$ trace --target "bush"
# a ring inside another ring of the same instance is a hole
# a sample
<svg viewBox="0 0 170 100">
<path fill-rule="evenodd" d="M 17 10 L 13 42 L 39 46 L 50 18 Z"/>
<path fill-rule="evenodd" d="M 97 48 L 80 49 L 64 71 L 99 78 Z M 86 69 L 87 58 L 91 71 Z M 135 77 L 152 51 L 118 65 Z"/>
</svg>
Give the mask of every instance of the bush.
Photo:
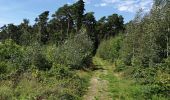
<svg viewBox="0 0 170 100">
<path fill-rule="evenodd" d="M 0 86 L 0 100 L 10 100 L 14 99 L 13 96 L 12 90 L 11 87 L 6 86 L 2 85 L 4 86 Z"/>
<path fill-rule="evenodd" d="M 79 69 L 83 67 L 83 66 L 87 66 L 91 61 L 92 58 L 93 44 L 89 37 L 87 35 L 85 30 L 82 30 L 81 32 L 74 37 L 67 40 L 63 45 L 59 46 L 54 54 L 55 60 L 58 64 L 63 64 L 71 67 L 72 68 Z"/>
<path fill-rule="evenodd" d="M 6 63 L 4 62 L 0 62 L 0 75 L 3 74 L 5 74 L 7 71 L 7 67 L 8 67 Z"/>
<path fill-rule="evenodd" d="M 122 37 L 123 36 L 116 36 L 118 37 L 111 38 L 108 40 L 106 40 L 102 41 L 100 45 L 99 46 L 99 47 L 97 51 L 97 57 L 98 55 L 101 59 L 102 58 L 106 60 L 109 60 L 113 62 L 116 61 L 116 60 L 119 56 L 119 51 L 121 47 Z"/>
<path fill-rule="evenodd" d="M 162 67 L 162 69 L 163 69 L 168 72 L 170 72 L 170 58 L 169 56 L 166 60 L 165 58 L 165 63 Z"/>
<path fill-rule="evenodd" d="M 56 64 L 54 63 L 52 67 L 48 73 L 48 76 L 53 77 L 54 76 L 58 79 L 59 78 L 60 79 L 67 78 L 73 75 L 70 71 L 68 66 L 67 68 L 65 65 Z"/>
<path fill-rule="evenodd" d="M 46 52 L 44 52 L 46 57 L 48 61 L 52 62 L 56 62 L 55 58 L 57 58 L 54 56 L 58 54 L 55 54 L 59 52 L 57 52 L 58 50 L 58 49 L 56 45 L 48 45 L 44 51 Z"/>
<path fill-rule="evenodd" d="M 46 57 L 41 54 L 38 54 L 35 59 L 34 63 L 36 67 L 40 70 L 45 70 L 43 71 L 49 70 L 50 70 L 50 69 L 52 66 L 52 64 L 45 58 Z"/>
<path fill-rule="evenodd" d="M 163 73 L 160 71 L 159 73 L 158 71 L 158 76 L 157 76 L 155 81 L 154 84 L 156 87 L 154 88 L 154 92 L 156 92 L 156 94 L 161 94 L 165 96 L 170 97 L 170 93 L 169 95 L 170 91 L 170 80 L 169 76 L 170 76 L 168 73 Z"/>
<path fill-rule="evenodd" d="M 115 71 L 119 71 L 117 72 L 125 70 L 126 66 L 122 60 L 118 59 L 117 59 L 115 63 L 116 68 Z"/>
<path fill-rule="evenodd" d="M 22 67 L 22 65 L 23 51 L 22 47 L 21 47 L 15 43 L 11 40 L 9 40 L 11 39 L 7 40 L 1 44 L 0 45 L 0 57 L 1 55 L 0 60 L 0 71 L 3 71 L 1 72 L 0 73 L 4 73 L 9 72 L 9 73 L 13 72 L 17 70 L 21 67 Z"/>
<path fill-rule="evenodd" d="M 31 100 L 38 99 L 55 99 L 59 100 L 68 99 L 79 100 L 83 95 L 87 86 L 88 81 L 84 78 L 80 78 L 75 72 L 69 68 L 73 68 L 77 69 L 88 65 L 91 61 L 93 48 L 93 44 L 89 37 L 87 36 L 86 32 L 82 30 L 81 33 L 72 38 L 70 38 L 62 45 L 58 47 L 54 45 L 41 45 L 38 43 L 34 43 L 28 46 L 20 46 L 15 43 L 11 40 L 7 40 L 0 45 L 0 80 L 1 78 L 0 85 L 0 99 L 23 99 L 23 100 L 27 99 Z M 10 84 L 6 84 L 7 81 Z"/>
<path fill-rule="evenodd" d="M 46 54 L 45 50 L 46 52 L 46 48 L 45 46 L 41 46 L 39 43 L 35 43 L 30 46 L 24 47 L 24 56 L 22 60 L 23 63 L 24 61 L 23 66 L 25 66 L 27 69 L 27 67 L 31 68 L 29 67 L 34 67 L 38 69 L 39 70 L 44 70 L 42 71 L 50 70 L 50 69 L 52 66 L 52 61 L 51 61 L 47 58 Z"/>
<path fill-rule="evenodd" d="M 165 64 L 159 64 L 158 66 L 154 67 L 149 67 L 145 68 L 140 66 L 141 67 L 137 66 L 133 67 L 132 66 L 128 68 L 128 66 L 125 72 L 126 76 L 129 76 L 133 78 L 136 82 L 146 86 L 148 86 L 148 88 L 147 89 L 143 89 L 144 91 L 144 93 L 147 99 L 149 99 L 147 98 L 151 99 L 153 95 L 156 98 L 165 97 L 163 98 L 168 98 L 170 97 L 169 93 L 170 87 L 170 80 L 169 76 L 170 76 L 169 72 L 164 69 L 163 69 Z"/>
</svg>

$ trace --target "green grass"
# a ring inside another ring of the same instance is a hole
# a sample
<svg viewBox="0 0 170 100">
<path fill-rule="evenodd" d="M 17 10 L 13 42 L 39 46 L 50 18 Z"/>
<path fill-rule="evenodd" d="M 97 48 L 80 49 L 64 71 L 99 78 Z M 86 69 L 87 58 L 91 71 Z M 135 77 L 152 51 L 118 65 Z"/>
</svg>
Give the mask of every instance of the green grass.
<svg viewBox="0 0 170 100">
<path fill-rule="evenodd" d="M 115 69 L 115 65 L 111 63 L 108 62 L 108 61 L 100 59 L 100 58 L 95 57 L 94 60 L 93 58 L 95 64 L 101 67 L 106 70 L 107 70 L 108 73 L 105 75 L 103 75 L 99 76 L 103 79 L 107 80 L 109 83 L 109 89 L 108 89 L 110 93 L 110 95 L 113 99 L 114 100 L 167 100 L 166 98 L 160 97 L 156 95 L 151 96 L 146 94 L 146 93 L 149 89 L 149 86 L 138 84 L 140 83 L 137 83 L 133 80 L 128 78 L 127 80 L 123 75 L 122 75 L 119 73 L 114 71 Z"/>
<path fill-rule="evenodd" d="M 75 100 L 81 100 L 81 98 L 84 94 L 86 91 L 89 84 L 89 81 L 91 77 L 91 72 L 89 71 L 74 71 L 74 77 L 72 77 L 65 79 L 57 79 L 54 77 L 49 77 L 41 76 L 43 80 L 38 80 L 31 75 L 31 73 L 26 73 L 24 74 L 15 88 L 11 87 L 13 86 L 13 84 L 11 80 L 8 80 L 0 81 L 0 100 L 34 100 L 38 98 L 38 97 L 43 98 L 47 100 L 61 100 L 65 99 L 68 100 L 68 98 Z"/>
<path fill-rule="evenodd" d="M 111 97 L 119 100 L 143 100 L 142 98 L 144 98 L 143 95 L 142 91 L 141 91 L 143 87 L 143 86 L 136 84 L 132 81 L 131 80 L 127 80 L 120 78 L 117 77 L 112 74 L 114 73 L 109 72 L 108 75 L 102 77 L 105 79 L 109 81 L 109 90 L 111 93 Z"/>
</svg>

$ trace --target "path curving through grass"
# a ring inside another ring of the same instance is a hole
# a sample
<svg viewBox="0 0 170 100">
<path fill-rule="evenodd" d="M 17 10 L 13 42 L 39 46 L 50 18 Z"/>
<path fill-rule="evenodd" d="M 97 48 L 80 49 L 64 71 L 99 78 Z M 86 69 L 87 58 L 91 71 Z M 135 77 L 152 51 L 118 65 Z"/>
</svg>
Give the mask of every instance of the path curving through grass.
<svg viewBox="0 0 170 100">
<path fill-rule="evenodd" d="M 97 57 L 96 56 L 93 60 L 93 62 L 96 66 L 97 67 L 95 71 L 94 70 L 93 75 L 90 81 L 90 87 L 89 85 L 88 90 L 86 94 L 85 96 L 84 94 L 83 100 L 144 100 L 144 98 L 142 94 L 143 92 L 141 91 L 143 87 L 143 86 L 140 85 L 135 83 L 133 80 L 127 79 L 124 78 L 121 73 L 115 72 L 114 73 L 115 67 L 115 65 L 101 59 Z"/>
</svg>

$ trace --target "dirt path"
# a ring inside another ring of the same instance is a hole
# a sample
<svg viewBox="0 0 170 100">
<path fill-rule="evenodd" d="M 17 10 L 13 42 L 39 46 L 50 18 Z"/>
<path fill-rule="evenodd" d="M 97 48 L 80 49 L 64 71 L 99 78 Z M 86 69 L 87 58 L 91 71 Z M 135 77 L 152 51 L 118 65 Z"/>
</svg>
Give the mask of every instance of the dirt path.
<svg viewBox="0 0 170 100">
<path fill-rule="evenodd" d="M 110 95 L 108 91 L 108 81 L 102 78 L 103 75 L 107 75 L 108 73 L 108 69 L 106 68 L 103 67 L 105 66 L 98 66 L 100 67 L 99 69 L 94 71 L 94 73 L 90 81 L 90 87 L 88 87 L 88 89 L 87 93 L 83 98 L 83 100 L 112 100 L 110 96 L 108 95 Z M 96 61 L 93 62 L 96 64 L 101 65 L 99 61 L 98 63 L 97 59 Z"/>
<path fill-rule="evenodd" d="M 122 73 L 118 72 L 115 71 L 115 65 L 99 58 L 95 58 L 94 57 L 93 62 L 97 67 L 97 70 L 94 71 L 90 82 L 90 86 L 89 87 L 86 95 L 84 95 L 83 100 L 146 100 L 145 90 L 143 90 L 148 88 L 149 87 L 137 83 L 132 79 L 124 77 L 123 72 Z M 154 99 L 152 100 L 165 100 L 167 99 L 162 99 L 158 97 L 154 97 Z"/>
<path fill-rule="evenodd" d="M 145 95 L 144 97 L 142 89 L 146 88 L 148 88 L 143 86 L 139 84 L 137 84 L 133 81 L 135 80 L 128 79 L 123 77 L 123 73 L 113 71 L 115 70 L 115 65 L 99 58 L 94 58 L 93 61 L 94 64 L 96 65 L 98 69 L 93 72 L 93 75 L 91 79 L 89 88 L 86 95 L 83 98 L 83 100 L 145 100 Z"/>
</svg>

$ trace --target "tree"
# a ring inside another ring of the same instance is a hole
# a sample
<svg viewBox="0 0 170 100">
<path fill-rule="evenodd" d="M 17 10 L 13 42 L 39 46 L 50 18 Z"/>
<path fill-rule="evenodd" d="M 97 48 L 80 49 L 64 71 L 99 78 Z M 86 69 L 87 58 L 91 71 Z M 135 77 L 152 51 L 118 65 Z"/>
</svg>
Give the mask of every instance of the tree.
<svg viewBox="0 0 170 100">
<path fill-rule="evenodd" d="M 94 12 L 89 12 L 85 14 L 83 20 L 83 24 L 86 28 L 88 33 L 89 32 L 94 33 L 95 31 L 96 21 L 94 16 Z"/>
<path fill-rule="evenodd" d="M 55 17 L 57 21 L 58 19 L 61 24 L 61 30 L 64 35 L 63 31 L 64 33 L 65 31 L 67 36 L 68 36 L 70 31 L 73 27 L 73 20 L 72 15 L 73 17 L 72 12 L 72 6 L 68 6 L 67 4 L 63 6 L 64 7 L 59 8 L 57 12 L 53 15 L 54 17 L 54 19 Z"/>
<path fill-rule="evenodd" d="M 102 17 L 97 23 L 96 28 L 97 26 L 97 30 L 99 37 L 98 35 L 100 41 L 101 40 L 104 38 L 107 38 L 115 36 L 116 34 L 120 34 L 119 33 L 124 31 L 124 24 L 123 17 L 118 15 L 119 14 L 113 14 L 107 17 Z"/>
<path fill-rule="evenodd" d="M 96 51 L 98 47 L 98 38 L 96 32 L 96 21 L 94 16 L 94 12 L 91 12 L 87 13 L 84 15 L 83 24 L 87 31 L 87 33 L 91 40 L 93 41 L 94 45 L 94 49 L 93 53 L 95 56 L 96 52 Z"/>
<path fill-rule="evenodd" d="M 121 16 L 116 15 L 118 14 L 113 14 L 110 16 L 108 16 L 107 21 L 107 28 L 108 32 L 106 37 L 113 36 L 116 34 L 118 34 L 122 29 L 123 31 L 123 22 L 124 24 L 123 17 Z"/>
<path fill-rule="evenodd" d="M 73 3 L 75 15 L 74 17 L 76 20 L 76 28 L 77 32 L 81 29 L 83 18 L 84 12 L 85 10 L 84 5 L 85 7 L 84 2 L 83 0 L 81 0 L 77 1 L 74 5 Z"/>
<path fill-rule="evenodd" d="M 163 13 L 164 17 L 163 18 L 163 22 L 165 23 L 164 27 L 165 25 L 165 30 L 166 34 L 165 32 L 166 38 L 166 50 L 167 48 L 166 53 L 167 59 L 169 56 L 169 52 L 170 38 L 169 40 L 170 36 L 170 1 L 166 0 L 164 0 L 165 4 L 164 2 Z M 165 3 L 165 1 L 166 1 L 166 2 Z"/>
<path fill-rule="evenodd" d="M 32 43 L 33 39 L 33 35 L 31 31 L 32 29 L 30 25 L 29 27 L 29 20 L 27 19 L 23 19 L 23 23 L 20 24 L 19 27 L 21 34 L 20 38 L 19 41 L 20 39 L 20 44 L 23 45 L 30 45 L 28 44 Z"/>
<path fill-rule="evenodd" d="M 96 26 L 97 36 L 98 34 L 98 40 L 100 41 L 104 38 L 106 33 L 107 33 L 106 24 L 106 17 L 105 16 L 103 17 L 97 21 Z"/>
<path fill-rule="evenodd" d="M 7 26 L 5 25 L 1 27 L 0 30 L 0 41 L 4 41 L 5 39 L 9 38 L 9 37 L 6 30 L 7 30 Z"/>
<path fill-rule="evenodd" d="M 63 45 L 59 46 L 57 50 L 55 52 L 57 53 L 54 53 L 55 57 L 55 60 L 57 63 L 62 65 L 63 64 L 71 67 L 75 69 L 82 69 L 85 65 L 85 67 L 89 64 L 91 63 L 92 54 L 93 50 L 93 43 L 87 34 L 85 29 L 82 29 L 79 34 L 76 35 L 72 38 L 67 39 L 65 43 Z"/>
<path fill-rule="evenodd" d="M 9 24 L 7 25 L 3 25 L 5 26 L 1 27 L 1 32 L 0 32 L 2 40 L 3 39 L 11 39 L 17 43 L 18 45 L 19 43 L 19 39 L 21 35 L 20 31 L 19 30 L 18 26 L 17 26 L 13 24 Z"/>
<path fill-rule="evenodd" d="M 34 26 L 36 30 L 37 28 L 37 37 L 38 41 L 44 44 L 46 44 L 48 42 L 49 38 L 49 34 L 47 30 L 48 21 L 47 23 L 48 20 L 49 12 L 50 11 L 47 11 L 43 12 L 43 13 L 39 15 L 39 17 L 35 19 L 36 23 Z"/>
</svg>

